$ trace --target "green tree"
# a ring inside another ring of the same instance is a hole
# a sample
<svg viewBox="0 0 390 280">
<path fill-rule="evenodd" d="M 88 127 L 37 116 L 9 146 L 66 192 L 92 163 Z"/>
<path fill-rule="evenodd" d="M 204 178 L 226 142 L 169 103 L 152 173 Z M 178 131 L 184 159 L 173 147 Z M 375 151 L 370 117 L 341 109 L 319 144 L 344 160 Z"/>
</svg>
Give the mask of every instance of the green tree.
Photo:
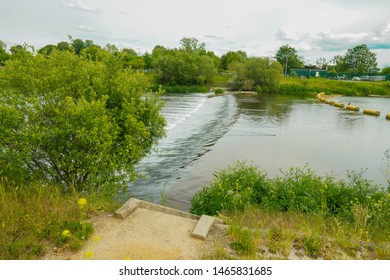
<svg viewBox="0 0 390 280">
<path fill-rule="evenodd" d="M 382 74 L 386 75 L 390 75 L 390 67 L 384 67 L 381 71 Z"/>
<path fill-rule="evenodd" d="M 287 71 L 291 69 L 298 68 L 303 68 L 304 66 L 303 60 L 298 54 L 297 50 L 293 47 L 290 46 L 286 44 L 286 45 L 281 46 L 276 53 L 275 57 L 278 62 L 284 67 L 285 71 L 285 75 L 287 75 Z"/>
<path fill-rule="evenodd" d="M 358 73 L 373 73 L 378 72 L 376 54 L 369 50 L 369 48 L 364 44 L 355 47 L 351 49 L 348 49 L 345 55 L 345 63 L 348 69 L 349 69 L 353 72 Z"/>
<path fill-rule="evenodd" d="M 10 47 L 11 57 L 28 54 L 31 54 L 35 52 L 35 51 L 34 47 L 25 43 L 22 45 L 18 44 Z"/>
<path fill-rule="evenodd" d="M 147 52 L 143 55 L 143 57 L 145 68 L 146 70 L 150 70 L 152 67 L 152 62 L 153 60 L 152 55 Z"/>
<path fill-rule="evenodd" d="M 57 44 L 57 48 L 61 51 L 68 51 L 72 52 L 74 51 L 72 45 L 67 42 L 63 41 L 58 43 Z"/>
<path fill-rule="evenodd" d="M 56 46 L 52 44 L 49 44 L 39 49 L 38 52 L 40 54 L 46 55 L 50 55 L 52 51 L 57 50 L 58 50 L 57 46 Z"/>
<path fill-rule="evenodd" d="M 91 45 L 81 50 L 80 55 L 81 56 L 87 58 L 88 60 L 99 61 L 103 59 L 105 51 L 99 46 L 97 45 Z"/>
<path fill-rule="evenodd" d="M 3 82 L 0 89 L 0 176 L 18 180 L 28 180 L 51 181 L 63 186 L 65 191 L 72 191 L 111 190 L 113 195 L 116 187 L 137 175 L 133 166 L 150 152 L 152 148 L 164 134 L 164 120 L 159 112 L 163 104 L 157 95 L 145 94 L 150 91 L 144 75 L 123 70 L 121 60 L 108 52 L 102 53 L 101 61 L 93 61 L 69 52 L 53 51 L 49 56 L 37 55 L 21 55 L 7 61 L 4 70 L 0 72 L 0 78 Z"/>
<path fill-rule="evenodd" d="M 335 72 L 338 73 L 342 73 L 348 70 L 348 66 L 345 61 L 345 56 L 339 55 L 335 55 L 331 61 L 331 62 L 333 65 L 330 70 Z"/>
<path fill-rule="evenodd" d="M 153 66 L 158 75 L 158 82 L 169 85 L 204 85 L 210 83 L 214 76 L 216 70 L 214 65 L 213 58 L 208 55 L 204 48 L 203 44 L 199 43 L 196 39 L 190 38 L 184 38 L 182 41 L 182 48 L 176 49 L 170 49 L 168 50 L 162 47 L 158 46 L 155 47 L 152 54 Z"/>
<path fill-rule="evenodd" d="M 144 57 L 139 56 L 135 50 L 127 48 L 123 49 L 121 51 L 122 60 L 124 61 L 125 67 L 131 67 L 132 69 L 136 69 L 140 70 L 145 68 L 145 62 L 143 58 Z"/>
<path fill-rule="evenodd" d="M 71 44 L 73 48 L 75 53 L 78 55 L 80 55 L 80 53 L 86 46 L 85 42 L 83 40 L 79 39 L 75 39 L 73 40 L 72 38 Z"/>
<path fill-rule="evenodd" d="M 191 38 L 185 37 L 180 40 L 181 49 L 184 49 L 185 51 L 192 52 L 197 52 L 203 54 L 207 53 L 206 52 L 205 47 L 205 43 L 203 43 L 199 42 L 199 40 L 195 38 Z"/>
<path fill-rule="evenodd" d="M 8 58 L 9 60 L 9 55 L 6 50 L 6 44 L 4 42 L 0 41 L 0 66 L 4 65 L 5 62 Z"/>
<path fill-rule="evenodd" d="M 237 62 L 233 64 L 231 70 L 233 73 L 232 85 L 233 89 L 244 90 L 251 90 L 271 92 L 277 88 L 282 77 L 283 69 L 280 63 L 267 57 L 259 58 L 261 57 L 254 57 L 249 59 L 244 62 Z"/>
<path fill-rule="evenodd" d="M 230 51 L 226 53 L 221 56 L 221 63 L 220 65 L 222 70 L 228 70 L 230 65 L 235 62 L 243 62 L 248 58 L 246 52 L 240 50 L 238 51 Z"/>
</svg>

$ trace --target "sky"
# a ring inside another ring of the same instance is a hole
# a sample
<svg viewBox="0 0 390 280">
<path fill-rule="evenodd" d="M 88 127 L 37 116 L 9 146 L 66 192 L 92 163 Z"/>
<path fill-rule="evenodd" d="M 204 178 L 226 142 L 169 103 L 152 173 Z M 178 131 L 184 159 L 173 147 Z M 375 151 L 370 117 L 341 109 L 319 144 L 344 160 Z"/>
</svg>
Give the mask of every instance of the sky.
<svg viewBox="0 0 390 280">
<path fill-rule="evenodd" d="M 287 44 L 295 48 L 307 64 L 314 64 L 318 58 L 330 59 L 337 55 L 344 55 L 347 50 L 361 44 L 365 44 L 376 54 L 379 67 L 390 66 L 390 0 L 208 0 L 52 0 L 0 0 L 0 39 L 9 47 L 16 44 L 28 43 L 38 49 L 46 44 L 55 44 L 61 41 L 69 41 L 68 35 L 85 40 L 91 40 L 100 45 L 114 44 L 121 48 L 132 48 L 140 53 L 151 52 L 156 45 L 172 48 L 178 47 L 183 37 L 193 37 L 206 44 L 206 49 L 221 55 L 229 51 L 243 50 L 250 56 L 273 56 L 280 46 Z"/>
</svg>

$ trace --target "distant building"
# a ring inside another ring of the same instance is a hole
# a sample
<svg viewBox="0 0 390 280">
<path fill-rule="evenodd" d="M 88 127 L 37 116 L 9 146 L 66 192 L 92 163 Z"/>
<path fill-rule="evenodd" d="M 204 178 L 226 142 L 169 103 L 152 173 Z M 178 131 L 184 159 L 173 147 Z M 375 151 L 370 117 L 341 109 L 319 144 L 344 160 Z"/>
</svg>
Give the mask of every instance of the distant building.
<svg viewBox="0 0 390 280">
<path fill-rule="evenodd" d="M 313 77 L 316 78 L 324 77 L 328 77 L 328 72 L 327 70 L 311 69 L 291 69 L 289 73 L 290 76 L 296 76 L 300 77 L 303 76 L 309 78 Z"/>
</svg>

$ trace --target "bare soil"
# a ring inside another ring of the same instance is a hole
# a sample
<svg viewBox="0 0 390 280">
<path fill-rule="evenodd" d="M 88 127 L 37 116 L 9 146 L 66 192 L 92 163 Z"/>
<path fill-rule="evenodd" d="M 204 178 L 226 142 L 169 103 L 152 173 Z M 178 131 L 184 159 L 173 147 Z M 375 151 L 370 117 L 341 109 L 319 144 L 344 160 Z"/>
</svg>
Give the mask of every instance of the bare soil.
<svg viewBox="0 0 390 280">
<path fill-rule="evenodd" d="M 190 236 L 198 221 L 187 218 L 180 217 L 151 210 L 139 208 L 126 219 L 113 218 L 113 214 L 104 213 L 92 218 L 95 230 L 93 236 L 80 251 L 74 252 L 64 249 L 50 248 L 44 259 L 69 260 L 95 259 L 106 260 L 123 260 L 127 259 L 140 260 L 191 260 L 202 259 L 204 255 L 212 254 L 216 245 L 216 241 L 228 243 L 225 230 L 217 229 L 211 230 L 206 240 L 200 240 Z"/>
</svg>

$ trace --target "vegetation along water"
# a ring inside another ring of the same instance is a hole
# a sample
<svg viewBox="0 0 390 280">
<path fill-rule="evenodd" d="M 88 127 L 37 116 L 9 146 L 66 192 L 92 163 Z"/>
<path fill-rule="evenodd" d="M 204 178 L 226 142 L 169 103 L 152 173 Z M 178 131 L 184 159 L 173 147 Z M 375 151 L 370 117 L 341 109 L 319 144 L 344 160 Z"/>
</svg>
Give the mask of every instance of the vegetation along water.
<svg viewBox="0 0 390 280">
<path fill-rule="evenodd" d="M 44 254 L 48 244 L 75 250 L 81 248 L 85 240 L 93 237 L 93 227 L 88 218 L 102 210 L 112 210 L 131 195 L 201 214 L 218 215 L 230 225 L 231 246 L 237 254 L 233 256 L 219 248 L 211 258 L 287 258 L 289 247 L 302 247 L 308 256 L 326 258 L 389 258 L 389 175 L 390 155 L 388 143 L 390 124 L 384 117 L 390 110 L 390 91 L 388 68 L 378 69 L 374 55 L 366 45 L 357 46 L 330 63 L 321 59 L 317 66 L 305 65 L 295 49 L 287 45 L 281 46 L 274 57 L 248 57 L 244 51 L 231 51 L 219 56 L 207 50 L 205 45 L 194 38 L 183 38 L 178 48 L 155 47 L 152 53 L 139 54 L 131 49 L 120 49 L 114 45 L 99 46 L 90 41 L 69 37 L 70 41 L 42 47 L 37 51 L 27 44 L 8 47 L 0 43 L 0 259 L 36 259 Z M 381 111 L 380 118 L 326 105 L 315 98 L 319 92 L 337 95 L 340 102 Z M 309 70 L 307 77 L 299 75 L 298 67 Z M 269 256 L 263 253 L 265 245 L 273 255 Z M 381 78 L 382 82 L 365 81 Z M 243 94 L 229 94 L 232 90 Z M 219 88 L 212 94 L 210 88 Z M 267 228 L 263 233 L 258 227 Z"/>
</svg>

